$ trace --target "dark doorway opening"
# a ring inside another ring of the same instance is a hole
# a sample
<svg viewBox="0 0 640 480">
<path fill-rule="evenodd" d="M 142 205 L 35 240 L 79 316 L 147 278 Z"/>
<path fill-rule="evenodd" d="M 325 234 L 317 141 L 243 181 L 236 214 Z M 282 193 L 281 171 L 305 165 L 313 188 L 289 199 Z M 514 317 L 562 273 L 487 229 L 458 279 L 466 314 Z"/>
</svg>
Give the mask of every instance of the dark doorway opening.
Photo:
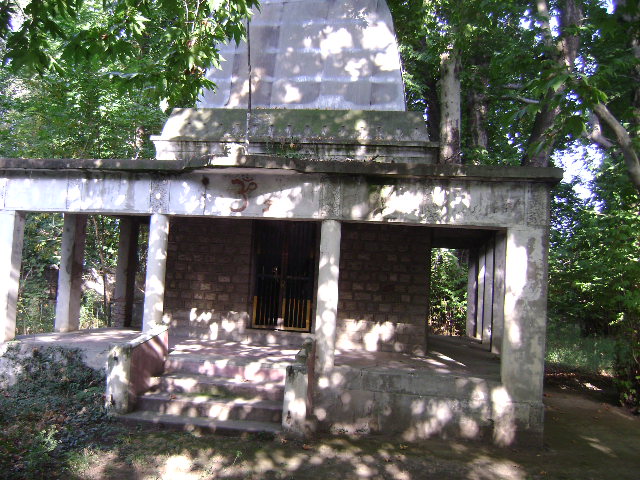
<svg viewBox="0 0 640 480">
<path fill-rule="evenodd" d="M 317 230 L 315 222 L 258 221 L 254 225 L 255 267 L 253 303 L 252 327 L 257 328 L 276 329 L 309 332 L 311 327 L 311 318 L 313 310 L 314 284 L 316 257 Z"/>
</svg>

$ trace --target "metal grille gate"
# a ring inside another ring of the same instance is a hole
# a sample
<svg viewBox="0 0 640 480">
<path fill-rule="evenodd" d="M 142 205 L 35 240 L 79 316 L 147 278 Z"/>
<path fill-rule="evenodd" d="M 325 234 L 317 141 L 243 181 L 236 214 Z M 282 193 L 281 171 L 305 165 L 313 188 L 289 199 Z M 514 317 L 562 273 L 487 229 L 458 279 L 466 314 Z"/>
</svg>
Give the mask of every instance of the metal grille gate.
<svg viewBox="0 0 640 480">
<path fill-rule="evenodd" d="M 314 288 L 316 240 L 316 224 L 311 222 L 258 221 L 254 223 L 255 258 L 255 281 L 254 285 L 252 326 L 256 328 L 278 329 L 300 331 L 310 331 Z"/>
</svg>

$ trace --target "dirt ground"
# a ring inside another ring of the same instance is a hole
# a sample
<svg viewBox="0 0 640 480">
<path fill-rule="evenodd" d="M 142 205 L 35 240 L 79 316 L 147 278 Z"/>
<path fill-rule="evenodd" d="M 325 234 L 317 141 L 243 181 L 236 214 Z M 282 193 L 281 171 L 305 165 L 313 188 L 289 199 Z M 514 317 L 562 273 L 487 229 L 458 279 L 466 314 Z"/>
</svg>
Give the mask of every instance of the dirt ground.
<svg viewBox="0 0 640 480">
<path fill-rule="evenodd" d="M 357 439 L 324 437 L 307 444 L 256 437 L 242 438 L 198 437 L 170 432 L 133 431 L 130 437 L 107 452 L 87 452 L 75 465 L 76 479 L 267 479 L 392 479 L 397 480 L 442 479 L 495 480 L 562 479 L 603 480 L 640 479 L 640 418 L 615 405 L 605 382 L 598 379 L 580 378 L 565 373 L 549 372 L 544 399 L 546 405 L 545 444 L 543 450 L 501 449 L 475 443 L 432 441 L 408 444 L 379 437 L 370 437 Z"/>
</svg>

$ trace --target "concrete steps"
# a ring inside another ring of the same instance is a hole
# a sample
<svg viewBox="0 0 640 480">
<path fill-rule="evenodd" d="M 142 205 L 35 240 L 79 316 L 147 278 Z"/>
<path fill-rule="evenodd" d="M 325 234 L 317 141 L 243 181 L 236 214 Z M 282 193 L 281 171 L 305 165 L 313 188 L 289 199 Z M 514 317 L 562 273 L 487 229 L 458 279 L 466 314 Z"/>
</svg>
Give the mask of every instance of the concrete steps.
<svg viewBox="0 0 640 480">
<path fill-rule="evenodd" d="M 204 375 L 182 374 L 166 374 L 153 380 L 156 385 L 151 391 L 158 392 L 164 392 L 176 394 L 203 394 L 221 397 L 237 397 L 241 398 L 278 401 L 282 402 L 284 395 L 284 387 L 281 381 L 274 382 L 270 381 L 257 381 L 239 380 L 228 378 L 212 377 Z"/>
<path fill-rule="evenodd" d="M 212 359 L 207 356 L 201 356 L 190 355 L 182 357 L 169 357 L 165 365 L 165 374 L 169 373 L 183 373 L 199 375 L 210 377 L 219 377 L 256 382 L 280 382 L 284 381 L 287 364 L 271 363 L 259 361 L 247 361 L 244 359 L 224 359 L 218 360 Z"/>
<path fill-rule="evenodd" d="M 180 415 L 188 417 L 204 417 L 217 420 L 246 420 L 262 422 L 271 422 L 280 423 L 282 418 L 282 403 L 264 400 L 249 400 L 237 398 L 218 398 L 207 395 L 193 395 L 162 393 L 146 393 L 138 398 L 137 407 L 141 410 L 173 415 Z"/>
<path fill-rule="evenodd" d="M 128 423 L 162 425 L 168 428 L 217 433 L 227 435 L 264 432 L 271 435 L 281 432 L 282 404 L 284 396 L 284 381 L 288 362 L 279 357 L 260 356 L 259 350 L 243 356 L 226 351 L 207 350 L 206 346 L 195 353 L 177 349 L 169 355 L 165 364 L 165 374 L 153 379 L 153 388 L 137 398 L 136 411 L 122 416 L 122 420 Z"/>
<path fill-rule="evenodd" d="M 263 433 L 275 435 L 281 432 L 281 425 L 270 422 L 261 422 L 249 421 L 227 420 L 223 421 L 200 417 L 191 418 L 178 415 L 163 414 L 155 412 L 143 411 L 136 411 L 122 416 L 121 419 L 126 423 L 135 425 L 139 424 L 156 425 L 175 430 L 183 430 L 191 432 L 212 433 L 231 436 L 240 435 L 247 433 Z"/>
<path fill-rule="evenodd" d="M 308 334 L 296 332 L 250 329 L 235 330 L 229 333 L 219 328 L 215 328 L 213 333 L 209 324 L 193 324 L 186 320 L 171 327 L 171 334 L 173 338 L 181 338 L 187 340 L 193 340 L 212 341 L 219 340 L 246 343 L 256 345 L 298 348 L 307 336 L 312 336 Z"/>
</svg>

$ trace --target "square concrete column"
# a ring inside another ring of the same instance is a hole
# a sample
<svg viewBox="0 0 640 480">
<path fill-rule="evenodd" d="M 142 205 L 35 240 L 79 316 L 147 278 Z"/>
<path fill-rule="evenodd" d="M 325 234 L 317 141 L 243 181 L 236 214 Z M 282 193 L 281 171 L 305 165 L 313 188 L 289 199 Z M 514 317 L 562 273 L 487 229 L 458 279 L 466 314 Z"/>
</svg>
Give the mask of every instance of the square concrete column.
<svg viewBox="0 0 640 480">
<path fill-rule="evenodd" d="M 323 220 L 321 230 L 317 293 L 317 300 L 315 320 L 316 358 L 315 370 L 319 376 L 331 370 L 334 364 L 337 312 L 339 290 L 338 286 L 340 257 L 341 233 L 341 223 L 334 220 Z"/>
<path fill-rule="evenodd" d="M 477 297 L 476 320 L 475 338 L 478 340 L 482 340 L 483 326 L 483 319 L 485 306 L 484 303 L 485 297 L 484 292 L 485 288 L 486 264 L 485 266 L 486 256 L 486 246 L 482 245 L 478 250 L 477 287 Z"/>
<path fill-rule="evenodd" d="M 83 270 L 87 215 L 82 215 L 65 213 L 64 218 L 60 266 L 58 276 L 58 286 L 56 304 L 56 312 L 54 330 L 58 332 L 66 332 L 78 330 L 79 326 L 80 308 L 82 292 L 82 270 Z"/>
<path fill-rule="evenodd" d="M 478 288 L 478 249 L 470 249 L 469 252 L 468 277 L 467 296 L 467 310 L 466 333 L 467 337 L 475 338 L 477 329 Z"/>
<path fill-rule="evenodd" d="M 147 331 L 157 325 L 162 324 L 165 285 L 165 278 L 168 247 L 169 226 L 170 220 L 168 215 L 160 214 L 153 214 L 150 220 L 146 275 L 143 321 L 143 331 Z"/>
<path fill-rule="evenodd" d="M 493 310 L 493 297 L 494 275 L 494 240 L 492 236 L 486 243 L 485 256 L 484 295 L 482 325 L 482 344 L 490 348 L 492 336 Z"/>
<path fill-rule="evenodd" d="M 508 229 L 506 241 L 505 290 L 504 317 L 504 333 L 501 356 L 501 378 L 511 401 L 530 402 L 541 406 L 543 382 L 547 307 L 548 232 L 546 228 Z"/>
<path fill-rule="evenodd" d="M 1 211 L 0 216 L 0 343 L 11 340 L 15 337 L 16 327 L 16 309 L 18 297 L 24 226 L 24 214 L 13 211 Z"/>
<path fill-rule="evenodd" d="M 127 327 L 131 326 L 135 280 L 135 276 L 137 269 L 137 251 L 139 228 L 138 217 L 123 217 L 119 219 L 119 238 L 118 253 L 116 269 L 116 280 L 113 299 L 114 305 L 112 316 L 115 327 Z"/>
<path fill-rule="evenodd" d="M 414 352 L 417 354 L 425 356 L 429 350 L 429 341 L 430 321 L 432 312 L 431 308 L 432 304 L 431 298 L 432 286 L 432 261 L 433 229 L 429 229 L 429 247 L 426 253 L 427 260 L 426 271 L 427 275 L 426 282 L 426 293 L 427 297 L 426 320 L 424 323 L 424 340 L 422 352 Z"/>
<path fill-rule="evenodd" d="M 494 248 L 494 270 L 493 293 L 493 299 L 492 308 L 493 312 L 492 323 L 492 331 L 491 352 L 499 354 L 501 352 L 502 346 L 504 327 L 504 307 L 505 285 L 506 247 L 506 232 L 497 232 L 495 237 Z"/>
</svg>

